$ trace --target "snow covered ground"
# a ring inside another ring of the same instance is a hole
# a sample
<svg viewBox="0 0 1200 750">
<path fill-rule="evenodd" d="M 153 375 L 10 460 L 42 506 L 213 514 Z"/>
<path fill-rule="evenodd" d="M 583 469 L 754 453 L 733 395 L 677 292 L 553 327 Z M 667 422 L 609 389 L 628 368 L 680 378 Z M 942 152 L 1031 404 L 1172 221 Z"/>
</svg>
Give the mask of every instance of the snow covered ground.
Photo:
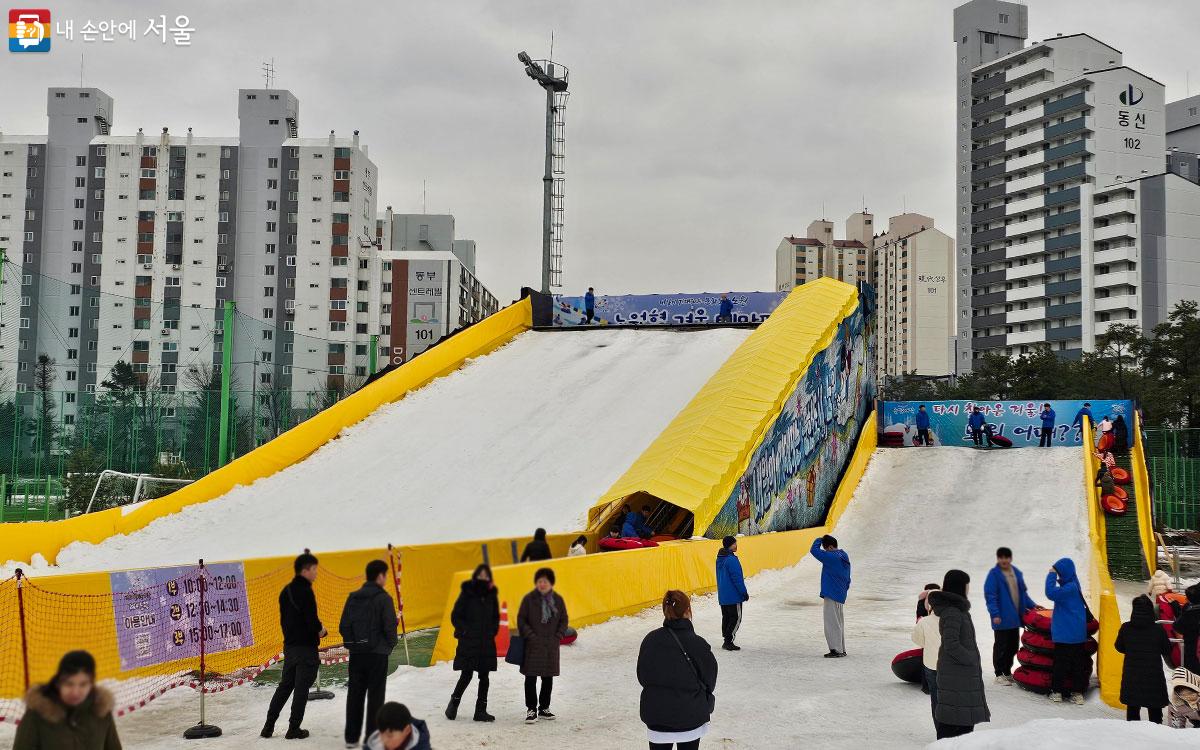
<svg viewBox="0 0 1200 750">
<path fill-rule="evenodd" d="M 1117 722 L 1093 719 L 1077 721 L 1050 719 L 1033 721 L 1021 726 L 986 732 L 977 732 L 964 737 L 945 740 L 933 746 L 940 750 L 1009 750 L 1015 748 L 1052 748 L 1056 750 L 1096 750 L 1107 748 L 1197 748 L 1199 734 L 1195 730 L 1183 731 L 1145 722 Z"/>
<path fill-rule="evenodd" d="M 959 566 L 972 576 L 970 595 L 985 672 L 988 676 L 992 641 L 982 598 L 982 584 L 997 545 L 1011 546 L 1036 601 L 1044 602 L 1043 581 L 1050 564 L 1063 555 L 1085 561 L 1087 532 L 1078 451 L 1025 449 L 986 452 L 965 448 L 879 450 L 836 533 L 853 562 L 853 584 L 846 609 L 848 658 L 826 661 L 819 598 L 819 565 L 807 558 L 794 568 L 764 573 L 751 579 L 738 653 L 716 651 L 720 666 L 715 713 L 704 748 L 919 748 L 934 740 L 927 696 L 891 675 L 890 660 L 909 646 L 917 593 L 926 582 L 940 581 L 946 569 Z M 446 721 L 441 714 L 456 676 L 445 663 L 428 669 L 402 668 L 389 679 L 388 698 L 407 703 L 417 716 L 428 718 L 435 748 L 645 747 L 644 730 L 639 721 L 635 662 L 640 639 L 660 623 L 660 613 L 648 611 L 582 630 L 578 643 L 563 650 L 563 676 L 556 682 L 553 706 L 559 720 L 524 726 L 521 676 L 507 664 L 493 677 L 490 710 L 499 717 L 494 725 Z M 1085 707 L 1050 703 L 1044 696 L 987 682 L 987 695 L 993 721 L 959 747 L 1023 747 L 1001 731 L 1038 719 L 1124 719 L 1091 693 Z M 180 747 L 179 734 L 195 720 L 196 695 L 179 689 L 118 722 L 127 746 L 155 750 Z M 251 686 L 211 697 L 208 718 L 224 728 L 227 736 L 204 744 L 212 748 L 268 747 L 270 741 L 256 739 L 271 689 Z M 317 748 L 339 747 L 345 692 L 339 687 L 337 700 L 310 704 L 307 721 Z M 720 616 L 714 596 L 694 601 L 696 629 L 712 643 L 719 644 Z M 1110 747 L 1129 730 L 1118 720 L 1099 724 L 1104 740 L 1091 740 L 1087 748 Z M 1076 747 L 1050 740 L 1044 747 Z M 1125 747 L 1149 746 L 1138 738 Z"/>
<path fill-rule="evenodd" d="M 526 332 L 503 348 L 382 409 L 296 465 L 218 498 L 156 521 L 143 530 L 93 545 L 77 543 L 64 548 L 57 561 L 62 572 L 165 565 L 203 558 L 211 560 L 293 553 L 298 549 L 331 550 L 529 534 L 539 525 L 555 533 L 579 529 L 588 507 L 619 477 L 752 331 L 737 328 L 699 331 L 650 331 Z M 12 564 L 0 567 L 0 576 L 11 575 Z"/>
</svg>

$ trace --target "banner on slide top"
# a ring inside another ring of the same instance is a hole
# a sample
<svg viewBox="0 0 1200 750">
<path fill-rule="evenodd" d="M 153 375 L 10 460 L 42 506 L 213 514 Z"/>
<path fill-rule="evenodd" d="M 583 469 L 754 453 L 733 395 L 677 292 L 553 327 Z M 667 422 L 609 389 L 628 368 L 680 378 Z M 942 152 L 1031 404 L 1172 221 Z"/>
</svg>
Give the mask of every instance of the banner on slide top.
<svg viewBox="0 0 1200 750">
<path fill-rule="evenodd" d="M 977 405 L 988 423 L 994 426 L 994 433 L 1011 439 L 1013 447 L 1035 447 L 1039 445 L 1042 427 L 1041 413 L 1043 401 L 978 401 L 884 402 L 881 406 L 880 430 L 885 436 L 900 435 L 886 444 L 912 446 L 917 435 L 916 418 L 919 406 L 924 403 L 930 422 L 931 441 L 934 445 L 955 446 L 968 445 L 972 442 L 967 419 Z M 1124 400 L 1093 400 L 1089 402 L 1073 400 L 1049 400 L 1055 414 L 1051 445 L 1061 447 L 1079 447 L 1082 443 L 1080 414 L 1086 402 L 1091 404 L 1090 410 L 1095 424 L 1107 416 L 1114 420 L 1119 416 L 1123 417 L 1128 431 L 1133 429 L 1133 402 Z"/>
<path fill-rule="evenodd" d="M 720 315 L 722 293 L 701 293 L 697 294 L 636 295 L 613 295 L 595 296 L 591 325 L 701 325 L 717 323 Z M 727 292 L 726 296 L 732 305 L 728 323 L 762 323 L 786 296 L 789 292 Z M 585 297 L 554 295 L 553 325 L 560 327 L 589 325 Z"/>
<path fill-rule="evenodd" d="M 860 290 L 860 305 L 840 323 L 832 342 L 815 356 L 752 455 L 747 468 L 706 533 L 711 539 L 738 533 L 751 534 L 807 528 L 822 524 L 844 467 L 852 454 L 859 428 L 869 411 L 875 392 L 874 374 L 875 342 L 873 298 L 869 290 Z"/>
<path fill-rule="evenodd" d="M 216 653 L 254 645 L 243 565 L 238 562 L 213 564 L 203 567 L 175 567 L 113 572 L 110 576 L 113 611 L 122 671 L 181 659 L 199 656 L 201 637 L 205 642 L 206 653 Z"/>
</svg>

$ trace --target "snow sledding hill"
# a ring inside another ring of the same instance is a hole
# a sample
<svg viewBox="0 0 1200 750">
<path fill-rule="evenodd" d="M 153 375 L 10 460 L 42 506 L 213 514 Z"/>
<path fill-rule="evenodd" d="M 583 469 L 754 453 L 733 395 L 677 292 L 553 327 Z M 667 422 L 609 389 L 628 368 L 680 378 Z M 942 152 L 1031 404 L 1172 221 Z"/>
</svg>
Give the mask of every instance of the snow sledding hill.
<svg viewBox="0 0 1200 750">
<path fill-rule="evenodd" d="M 58 556 L 62 572 L 169 565 L 203 558 L 213 560 L 291 554 L 305 546 L 317 551 L 462 540 L 532 533 L 539 525 L 555 533 L 579 529 L 589 505 L 615 481 L 750 334 L 751 330 L 639 331 L 628 329 L 579 332 L 525 332 L 506 346 L 381 409 L 303 461 L 272 476 L 157 521 L 140 531 L 96 544 L 73 544 Z"/>
</svg>

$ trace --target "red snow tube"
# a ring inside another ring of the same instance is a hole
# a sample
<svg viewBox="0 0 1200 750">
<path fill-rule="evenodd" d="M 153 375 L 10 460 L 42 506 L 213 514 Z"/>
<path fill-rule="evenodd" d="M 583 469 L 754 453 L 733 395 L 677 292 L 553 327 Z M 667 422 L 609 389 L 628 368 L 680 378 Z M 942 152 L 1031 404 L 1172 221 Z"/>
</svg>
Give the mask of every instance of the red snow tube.
<svg viewBox="0 0 1200 750">
<path fill-rule="evenodd" d="M 880 442 L 885 445 L 892 446 L 901 446 L 903 445 L 905 433 L 897 431 L 886 431 L 881 433 Z"/>
<path fill-rule="evenodd" d="M 646 548 L 659 546 L 655 541 L 636 538 L 616 538 L 606 537 L 601 539 L 597 543 L 597 547 L 602 550 L 611 551 L 615 551 Z"/>
<path fill-rule="evenodd" d="M 1116 516 L 1122 516 L 1126 514 L 1127 510 L 1127 504 L 1125 500 L 1120 498 L 1115 495 L 1106 495 L 1102 497 L 1100 502 L 1103 510 L 1109 515 Z"/>
<path fill-rule="evenodd" d="M 1125 502 L 1128 498 L 1128 493 L 1123 487 L 1119 486 L 1115 486 L 1112 494 L 1117 498 Z"/>
<path fill-rule="evenodd" d="M 1111 430 L 1103 433 L 1097 445 L 1098 451 L 1102 453 L 1111 450 L 1115 441 L 1115 437 L 1111 431 Z"/>
<path fill-rule="evenodd" d="M 575 629 L 568 627 L 560 641 L 560 645 L 569 645 L 575 642 L 579 636 Z"/>
<path fill-rule="evenodd" d="M 1123 468 L 1115 465 L 1110 471 L 1112 475 L 1114 482 L 1121 485 L 1129 484 L 1131 479 L 1129 472 Z"/>
<path fill-rule="evenodd" d="M 1026 630 L 1022 633 L 1021 642 L 1023 649 L 1037 654 L 1052 655 L 1054 650 L 1054 643 L 1049 636 L 1034 630 Z M 1094 638 L 1089 638 L 1084 644 L 1086 652 L 1090 655 L 1097 653 L 1098 645 Z"/>
<path fill-rule="evenodd" d="M 1052 670 L 1054 660 L 1052 656 L 1046 654 L 1038 653 L 1022 647 L 1017 654 L 1017 659 L 1022 666 L 1031 669 L 1047 671 Z"/>
<path fill-rule="evenodd" d="M 652 536 L 650 540 L 656 544 L 669 541 L 675 541 L 677 537 L 667 534 L 660 534 Z"/>
<path fill-rule="evenodd" d="M 1046 608 L 1038 607 L 1026 611 L 1022 618 L 1023 624 L 1030 629 L 1041 633 L 1047 635 L 1051 632 L 1051 626 L 1052 610 Z M 1094 618 L 1087 623 L 1087 632 L 1090 634 L 1097 632 L 1099 628 L 1099 623 Z"/>
<path fill-rule="evenodd" d="M 923 649 L 918 648 L 899 653 L 892 661 L 891 666 L 893 673 L 900 679 L 908 683 L 921 684 L 923 676 Z"/>
<path fill-rule="evenodd" d="M 1013 679 L 1020 686 L 1031 691 L 1044 694 L 1049 693 L 1051 685 L 1052 672 L 1038 669 L 1030 669 L 1023 666 L 1013 670 Z M 1073 686 L 1068 678 L 1067 686 L 1076 691 L 1086 691 L 1086 685 L 1082 687 Z"/>
<path fill-rule="evenodd" d="M 1012 448 L 1012 440 L 1002 435 L 993 434 L 988 437 L 989 444 L 1004 448 Z"/>
</svg>

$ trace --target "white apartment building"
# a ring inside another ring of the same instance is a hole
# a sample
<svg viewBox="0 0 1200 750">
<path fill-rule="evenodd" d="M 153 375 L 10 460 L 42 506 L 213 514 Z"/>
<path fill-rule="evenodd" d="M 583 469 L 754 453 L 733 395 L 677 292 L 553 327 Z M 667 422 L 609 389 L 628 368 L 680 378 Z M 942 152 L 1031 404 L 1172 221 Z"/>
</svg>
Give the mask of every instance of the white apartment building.
<svg viewBox="0 0 1200 750">
<path fill-rule="evenodd" d="M 1056 37 L 996 55 L 970 68 L 968 106 L 959 109 L 959 129 L 970 141 L 959 145 L 959 222 L 968 219 L 972 231 L 959 253 L 957 365 L 960 372 L 985 351 L 1016 355 L 1047 344 L 1062 357 L 1074 358 L 1095 347 L 1095 341 L 1114 321 L 1150 328 L 1162 319 L 1164 305 L 1192 282 L 1168 284 L 1168 277 L 1148 269 L 1153 265 L 1176 271 L 1188 268 L 1186 258 L 1200 255 L 1200 239 L 1187 217 L 1200 212 L 1192 187 L 1183 179 L 1161 178 L 1165 170 L 1165 93 L 1162 84 L 1122 64 L 1121 52 L 1085 34 Z M 977 58 L 980 42 L 998 42 L 995 27 L 1002 15 L 1012 20 L 1013 3 L 976 0 L 955 10 L 956 40 L 962 59 Z"/>
<path fill-rule="evenodd" d="M 828 277 L 854 284 L 868 281 L 870 277 L 870 245 L 873 232 L 873 216 L 865 211 L 850 215 L 846 222 L 846 239 L 834 239 L 834 223 L 825 219 L 815 220 L 809 224 L 805 237 L 786 236 L 776 248 L 776 291 L 786 291 L 815 278 Z"/>
<path fill-rule="evenodd" d="M 1168 152 L 1167 157 L 1168 161 L 1167 170 L 1193 182 L 1200 183 L 1200 94 L 1166 104 L 1166 133 Z"/>
<path fill-rule="evenodd" d="M 877 293 L 878 327 L 877 365 L 879 375 L 894 377 L 906 375 L 942 376 L 953 373 L 954 311 L 954 239 L 935 227 L 933 218 L 913 213 L 906 213 L 889 218 L 888 232 L 873 238 L 873 284 Z"/>
</svg>

